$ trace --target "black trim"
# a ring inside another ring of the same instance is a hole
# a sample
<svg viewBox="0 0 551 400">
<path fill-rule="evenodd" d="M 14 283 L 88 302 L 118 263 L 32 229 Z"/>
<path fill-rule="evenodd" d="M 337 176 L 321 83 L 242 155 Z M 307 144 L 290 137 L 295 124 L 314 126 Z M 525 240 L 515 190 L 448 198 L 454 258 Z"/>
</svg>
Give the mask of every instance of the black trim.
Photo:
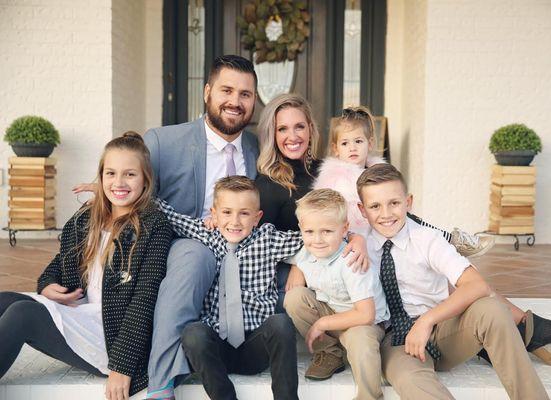
<svg viewBox="0 0 551 400">
<path fill-rule="evenodd" d="M 209 71 L 213 62 L 216 57 L 223 55 L 223 10 L 221 6 L 216 4 L 220 2 L 216 0 L 205 0 L 204 4 L 205 10 L 205 50 L 204 79 L 205 83 L 207 83 Z"/>
<path fill-rule="evenodd" d="M 360 99 L 362 104 L 369 106 L 372 112 L 376 115 L 384 115 L 384 83 L 387 15 L 386 0 L 362 0 L 361 6 L 362 10 L 361 71 L 361 76 Z"/>
<path fill-rule="evenodd" d="M 187 41 L 188 21 L 188 0 L 164 0 L 163 7 L 163 110 L 162 125 L 169 125 L 188 121 L 187 112 L 187 84 L 188 68 L 187 63 L 188 45 Z"/>
<path fill-rule="evenodd" d="M 327 84 L 327 114 L 329 118 L 342 112 L 343 93 L 344 55 L 344 12 L 346 5 L 346 0 L 327 0 L 327 19 L 326 23 L 327 29 L 327 42 L 326 44 L 327 54 L 326 68 L 327 76 L 326 80 Z"/>
</svg>

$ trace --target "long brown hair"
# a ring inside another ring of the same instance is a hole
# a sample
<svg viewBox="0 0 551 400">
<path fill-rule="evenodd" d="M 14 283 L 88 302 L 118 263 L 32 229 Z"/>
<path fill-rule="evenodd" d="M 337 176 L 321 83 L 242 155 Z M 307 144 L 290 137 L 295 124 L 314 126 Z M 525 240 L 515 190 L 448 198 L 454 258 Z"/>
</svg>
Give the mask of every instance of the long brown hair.
<svg viewBox="0 0 551 400">
<path fill-rule="evenodd" d="M 110 141 L 105 147 L 99 163 L 96 181 L 95 196 L 93 202 L 88 204 L 81 209 L 82 213 L 90 211 L 86 237 L 80 245 L 84 248 L 80 266 L 81 279 L 83 283 L 87 283 L 89 272 L 95 259 L 99 253 L 101 242 L 102 230 L 110 226 L 111 234 L 109 244 L 101 256 L 101 264 L 111 266 L 115 243 L 117 243 L 121 252 L 119 237 L 121 233 L 127 226 L 131 226 L 135 232 L 136 238 L 129 254 L 127 267 L 129 271 L 133 251 L 140 234 L 140 225 L 139 214 L 151 206 L 151 201 L 153 190 L 153 173 L 150 160 L 150 153 L 141 136 L 135 132 L 129 131 Z M 144 178 L 144 187 L 143 191 L 136 201 L 132 204 L 129 212 L 113 220 L 112 207 L 111 203 L 103 191 L 103 173 L 106 155 L 110 151 L 115 149 L 132 151 L 138 156 Z"/>
<path fill-rule="evenodd" d="M 311 107 L 307 101 L 300 95 L 291 93 L 279 95 L 267 104 L 261 114 L 258 126 L 258 134 L 260 145 L 260 153 L 257 162 L 257 167 L 259 172 L 267 176 L 272 180 L 290 190 L 295 190 L 297 186 L 293 183 L 294 179 L 294 173 L 290 164 L 285 160 L 283 155 L 278 148 L 275 137 L 276 135 L 276 121 L 277 113 L 282 110 L 288 108 L 296 108 L 303 112 L 307 120 L 310 134 L 309 141 L 309 152 L 312 160 L 315 160 L 317 155 L 320 135 L 316 124 L 313 118 Z M 302 158 L 307 172 L 309 172 L 307 156 Z"/>
</svg>

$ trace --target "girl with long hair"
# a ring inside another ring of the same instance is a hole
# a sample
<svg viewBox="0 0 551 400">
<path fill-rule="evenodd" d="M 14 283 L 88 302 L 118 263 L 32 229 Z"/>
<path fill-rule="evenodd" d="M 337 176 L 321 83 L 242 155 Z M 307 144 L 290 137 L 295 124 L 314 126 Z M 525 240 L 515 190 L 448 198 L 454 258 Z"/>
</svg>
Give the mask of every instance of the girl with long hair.
<svg viewBox="0 0 551 400">
<path fill-rule="evenodd" d="M 99 164 L 94 201 L 85 205 L 70 218 L 63 228 L 59 252 L 46 268 L 38 280 L 37 294 L 27 295 L 11 292 L 0 292 L 0 377 L 6 373 L 17 357 L 24 343 L 63 362 L 99 376 L 108 376 L 105 393 L 108 400 L 125 399 L 147 386 L 147 366 L 151 341 L 153 316 L 159 285 L 166 272 L 166 260 L 173 233 L 168 222 L 152 201 L 153 177 L 148 150 L 139 134 L 128 132 L 106 144 Z"/>
</svg>

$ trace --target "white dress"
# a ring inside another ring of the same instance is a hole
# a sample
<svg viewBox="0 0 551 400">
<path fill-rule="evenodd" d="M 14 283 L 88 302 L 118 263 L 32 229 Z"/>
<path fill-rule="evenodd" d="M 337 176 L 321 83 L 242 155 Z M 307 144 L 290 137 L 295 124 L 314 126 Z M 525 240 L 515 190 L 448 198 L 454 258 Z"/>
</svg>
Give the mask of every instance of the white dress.
<svg viewBox="0 0 551 400">
<path fill-rule="evenodd" d="M 108 358 L 106 349 L 102 317 L 102 289 L 103 267 L 98 256 L 97 256 L 89 273 L 87 295 L 77 302 L 77 307 L 63 305 L 49 299 L 42 295 L 32 294 L 30 296 L 46 306 L 55 324 L 72 350 L 84 360 L 104 374 L 108 375 L 110 371 L 108 367 Z M 102 231 L 99 255 L 102 254 L 108 242 L 110 236 L 110 232 Z"/>
</svg>

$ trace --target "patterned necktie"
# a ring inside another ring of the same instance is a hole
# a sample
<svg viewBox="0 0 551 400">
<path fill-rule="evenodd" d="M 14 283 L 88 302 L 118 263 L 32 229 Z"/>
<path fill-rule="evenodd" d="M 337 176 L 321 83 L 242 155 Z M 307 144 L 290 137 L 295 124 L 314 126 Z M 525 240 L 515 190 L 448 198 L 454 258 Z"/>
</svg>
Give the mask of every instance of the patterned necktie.
<svg viewBox="0 0 551 400">
<path fill-rule="evenodd" d="M 227 253 L 222 262 L 219 279 L 219 335 L 221 339 L 226 339 L 235 348 L 239 347 L 244 340 L 244 326 L 241 293 L 239 263 L 235 253 L 237 244 L 227 243 Z"/>
<path fill-rule="evenodd" d="M 393 333 L 392 342 L 392 346 L 397 346 L 404 345 L 406 337 L 415 321 L 408 315 L 403 306 L 395 271 L 395 265 L 390 251 L 393 244 L 391 240 L 387 240 L 383 246 L 383 251 L 381 263 L 380 278 L 391 316 L 391 322 Z M 426 346 L 427 351 L 433 359 L 438 360 L 442 356 L 436 345 L 429 341 Z"/>
<path fill-rule="evenodd" d="M 234 152 L 236 149 L 234 145 L 230 143 L 229 143 L 224 147 L 226 166 L 226 176 L 231 176 L 236 175 L 236 169 L 233 157 Z"/>
</svg>

